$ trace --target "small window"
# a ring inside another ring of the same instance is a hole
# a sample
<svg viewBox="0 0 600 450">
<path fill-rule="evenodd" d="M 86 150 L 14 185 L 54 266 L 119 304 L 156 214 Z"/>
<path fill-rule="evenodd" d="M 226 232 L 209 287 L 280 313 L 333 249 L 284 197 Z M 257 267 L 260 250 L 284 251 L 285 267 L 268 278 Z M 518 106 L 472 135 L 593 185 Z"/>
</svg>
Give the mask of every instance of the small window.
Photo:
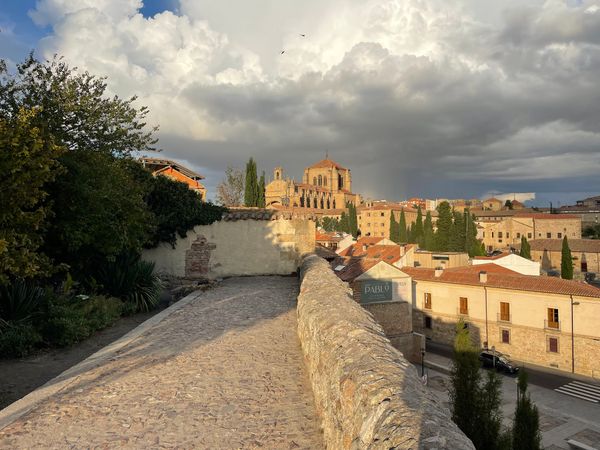
<svg viewBox="0 0 600 450">
<path fill-rule="evenodd" d="M 521 233 L 517 233 L 516 236 L 517 238 L 521 238 Z"/>
<path fill-rule="evenodd" d="M 528 233 L 528 238 L 531 239 L 532 237 L 532 233 Z"/>
<path fill-rule="evenodd" d="M 383 227 L 386 225 L 383 223 L 381 223 L 381 226 Z"/>
<path fill-rule="evenodd" d="M 510 322 L 510 304 L 507 302 L 500 302 L 500 320 L 506 322 Z"/>
<path fill-rule="evenodd" d="M 461 315 L 468 315 L 468 299 L 464 297 L 460 297 L 459 300 L 459 311 Z"/>
<path fill-rule="evenodd" d="M 431 293 L 424 293 L 424 308 L 427 309 L 431 309 L 432 305 Z"/>
<path fill-rule="evenodd" d="M 506 238 L 507 238 L 511 237 L 509 236 L 509 232 L 506 232 Z"/>
<path fill-rule="evenodd" d="M 549 231 L 547 234 L 546 232 L 546 236 L 549 240 L 551 238 L 551 234 Z"/>
<path fill-rule="evenodd" d="M 483 232 L 483 238 L 485 238 L 485 232 Z"/>
<path fill-rule="evenodd" d="M 498 232 L 498 238 L 501 239 L 503 238 L 503 232 Z"/>
<path fill-rule="evenodd" d="M 501 331 L 501 342 L 506 344 L 510 344 L 510 331 L 511 330 L 503 329 Z"/>
<path fill-rule="evenodd" d="M 494 232 L 492 232 L 491 235 L 492 238 L 494 238 Z"/>
<path fill-rule="evenodd" d="M 547 311 L 547 327 L 550 328 L 555 329 L 559 329 L 560 327 L 559 316 L 559 310 L 556 308 L 548 308 Z"/>
<path fill-rule="evenodd" d="M 557 233 L 557 238 L 560 238 L 558 239 L 562 238 L 562 233 L 558 232 L 560 233 Z"/>
<path fill-rule="evenodd" d="M 424 319 L 424 325 L 426 329 L 432 329 L 432 318 L 428 316 L 425 316 Z"/>
<path fill-rule="evenodd" d="M 381 212 L 380 216 L 381 214 L 381 217 L 384 217 L 384 212 Z"/>
<path fill-rule="evenodd" d="M 557 337 L 548 337 L 547 340 L 547 351 L 553 353 L 559 353 L 559 338 Z"/>
<path fill-rule="evenodd" d="M 367 212 L 367 217 L 370 217 L 371 216 L 370 211 L 368 214 Z"/>
</svg>

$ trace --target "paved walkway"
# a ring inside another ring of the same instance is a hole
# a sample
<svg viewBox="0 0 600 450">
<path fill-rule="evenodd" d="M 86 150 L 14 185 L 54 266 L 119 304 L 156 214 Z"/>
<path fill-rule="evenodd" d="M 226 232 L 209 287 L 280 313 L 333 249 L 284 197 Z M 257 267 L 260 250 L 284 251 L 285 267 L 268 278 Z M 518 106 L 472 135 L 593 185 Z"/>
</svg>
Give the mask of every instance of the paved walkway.
<svg viewBox="0 0 600 450">
<path fill-rule="evenodd" d="M 0 431 L 0 448 L 118 448 L 279 449 L 323 449 L 322 437 L 296 331 L 295 297 L 298 291 L 297 280 L 286 277 L 231 278 L 170 315 L 120 350 L 107 361 L 78 375 L 64 388 Z"/>
</svg>

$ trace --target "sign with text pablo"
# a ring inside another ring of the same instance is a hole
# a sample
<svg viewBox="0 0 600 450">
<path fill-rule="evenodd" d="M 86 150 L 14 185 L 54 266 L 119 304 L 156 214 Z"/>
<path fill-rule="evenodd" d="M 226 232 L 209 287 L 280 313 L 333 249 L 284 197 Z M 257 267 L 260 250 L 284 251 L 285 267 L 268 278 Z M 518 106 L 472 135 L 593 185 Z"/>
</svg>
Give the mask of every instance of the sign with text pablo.
<svg viewBox="0 0 600 450">
<path fill-rule="evenodd" d="M 367 303 L 385 301 L 392 301 L 392 281 L 374 280 L 366 280 L 361 282 L 361 294 L 360 298 L 361 303 Z"/>
</svg>

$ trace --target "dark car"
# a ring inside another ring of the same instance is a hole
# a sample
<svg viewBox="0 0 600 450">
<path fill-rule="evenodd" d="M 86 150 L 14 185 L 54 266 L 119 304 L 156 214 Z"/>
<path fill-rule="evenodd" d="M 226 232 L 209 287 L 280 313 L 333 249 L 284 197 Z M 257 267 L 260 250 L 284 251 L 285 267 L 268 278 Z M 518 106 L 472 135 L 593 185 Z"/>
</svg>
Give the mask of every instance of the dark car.
<svg viewBox="0 0 600 450">
<path fill-rule="evenodd" d="M 494 352 L 487 350 L 485 350 L 480 353 L 479 358 L 483 365 L 483 367 L 489 368 L 493 368 L 495 367 L 497 371 L 502 371 L 511 374 L 515 374 L 519 371 L 518 367 L 514 366 L 506 356 L 498 352 Z"/>
</svg>

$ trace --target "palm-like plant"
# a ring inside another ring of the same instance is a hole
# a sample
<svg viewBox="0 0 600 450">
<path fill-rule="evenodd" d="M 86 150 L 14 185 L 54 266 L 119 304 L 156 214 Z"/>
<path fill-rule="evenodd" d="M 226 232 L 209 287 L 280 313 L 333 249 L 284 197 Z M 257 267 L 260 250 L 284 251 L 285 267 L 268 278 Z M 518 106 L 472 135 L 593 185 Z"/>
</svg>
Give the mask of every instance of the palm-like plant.
<svg viewBox="0 0 600 450">
<path fill-rule="evenodd" d="M 45 293 L 43 289 L 21 279 L 18 279 L 5 286 L 0 286 L 0 326 L 6 326 L 13 323 L 15 325 L 28 323 L 40 313 L 43 304 Z"/>
</svg>

